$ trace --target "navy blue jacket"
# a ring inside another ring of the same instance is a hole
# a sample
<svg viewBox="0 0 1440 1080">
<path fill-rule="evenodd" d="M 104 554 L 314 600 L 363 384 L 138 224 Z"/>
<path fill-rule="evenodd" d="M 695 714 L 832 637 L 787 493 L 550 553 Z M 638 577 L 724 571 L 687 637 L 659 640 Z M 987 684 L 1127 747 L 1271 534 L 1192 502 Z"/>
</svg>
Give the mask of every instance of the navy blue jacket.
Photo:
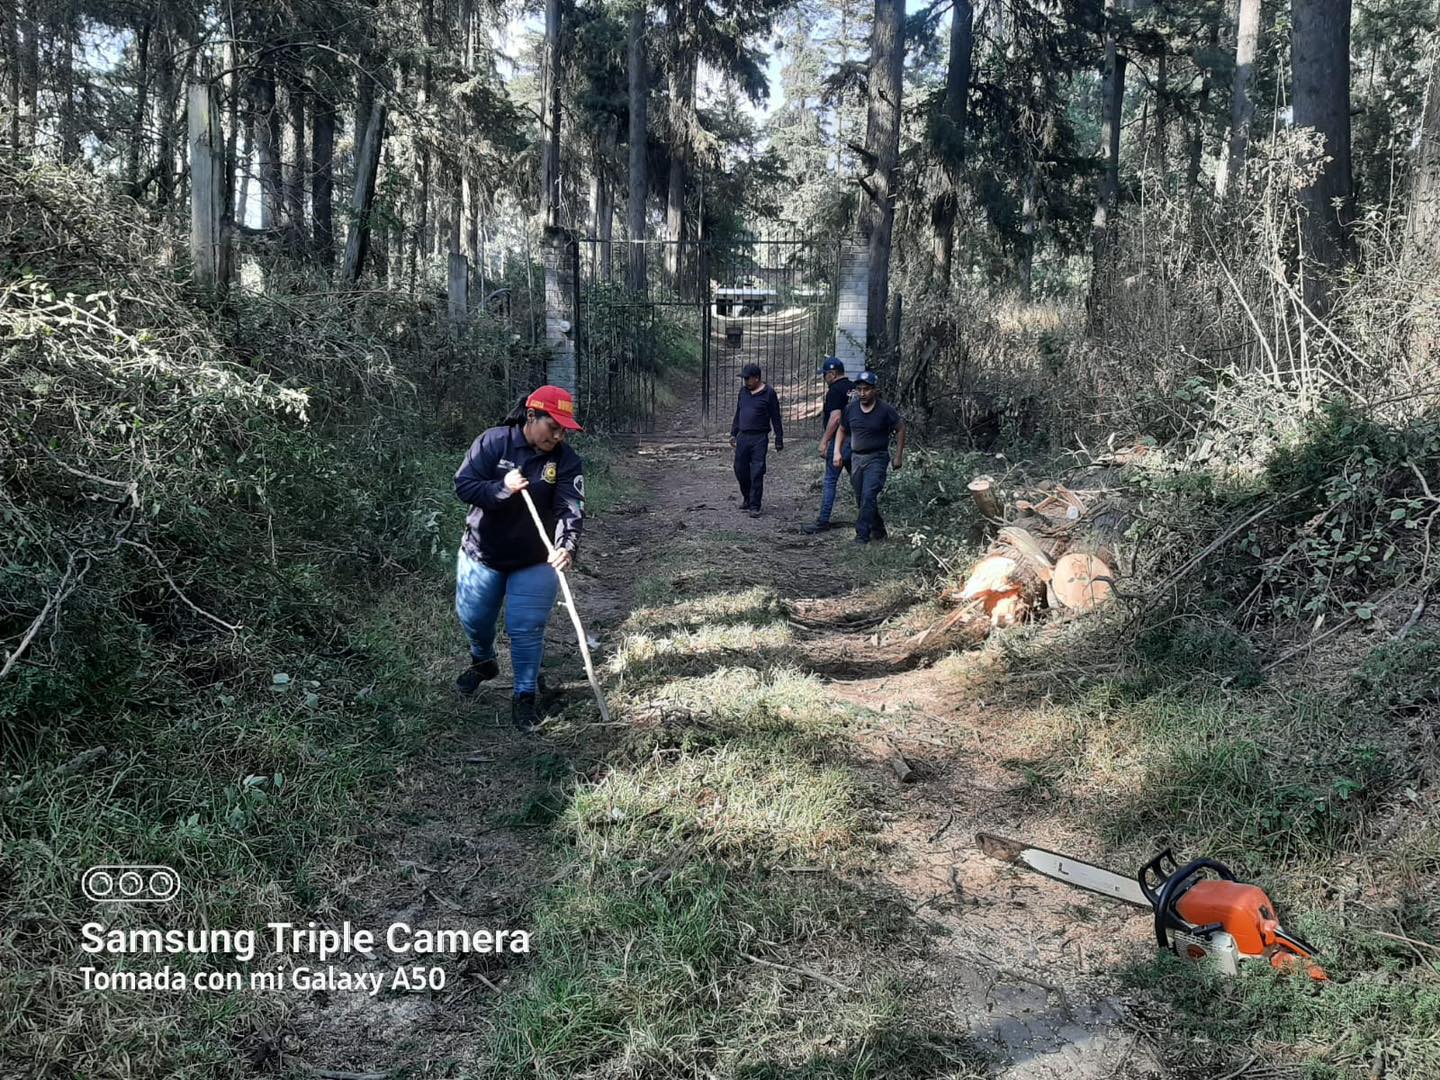
<svg viewBox="0 0 1440 1080">
<path fill-rule="evenodd" d="M 742 433 L 753 434 L 766 434 L 773 425 L 776 449 L 783 447 L 783 433 L 779 399 L 773 387 L 767 385 L 758 393 L 751 393 L 747 387 L 741 387 L 731 432 L 732 437 Z"/>
<path fill-rule="evenodd" d="M 520 493 L 507 491 L 503 477 L 513 468 L 518 468 L 529 482 L 528 490 L 557 548 L 577 553 L 582 528 L 584 485 L 580 455 L 564 443 L 547 455 L 528 445 L 521 424 L 490 428 L 476 438 L 455 476 L 455 494 L 471 506 L 462 543 L 465 553 L 497 570 L 513 571 L 547 561 L 547 552 Z"/>
</svg>

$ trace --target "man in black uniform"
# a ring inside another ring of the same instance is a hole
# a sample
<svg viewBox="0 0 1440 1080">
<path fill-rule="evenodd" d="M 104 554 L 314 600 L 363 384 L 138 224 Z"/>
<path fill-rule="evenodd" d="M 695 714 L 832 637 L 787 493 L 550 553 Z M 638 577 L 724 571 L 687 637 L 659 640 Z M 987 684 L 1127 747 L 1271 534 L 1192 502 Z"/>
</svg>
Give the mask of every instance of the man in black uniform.
<svg viewBox="0 0 1440 1080">
<path fill-rule="evenodd" d="M 825 470 L 820 511 L 815 522 L 801 527 L 806 534 L 813 534 L 830 529 L 830 518 L 842 469 L 832 463 L 831 446 L 836 438 L 843 412 L 850 400 L 854 383 L 846 377 L 843 361 L 831 355 L 824 360 L 820 372 L 827 385 L 821 417 L 822 431 L 819 447 Z M 844 455 L 844 466 L 849 468 L 850 456 L 848 448 Z"/>
<path fill-rule="evenodd" d="M 878 508 L 878 500 L 886 479 L 888 466 L 898 471 L 902 468 L 905 443 L 905 422 L 894 407 L 878 398 L 878 378 L 873 372 L 863 371 L 855 378 L 857 398 L 844 411 L 831 461 L 838 468 L 842 463 L 844 445 L 849 442 L 852 456 L 851 484 L 859 507 L 855 543 L 866 544 L 872 540 L 883 540 L 888 536 Z M 898 438 L 893 463 L 889 456 L 889 444 L 892 433 Z"/>
<path fill-rule="evenodd" d="M 754 518 L 760 516 L 770 429 L 773 425 L 776 452 L 783 452 L 783 432 L 778 396 L 773 388 L 763 383 L 761 367 L 750 362 L 741 369 L 740 377 L 744 380 L 732 425 L 730 444 L 735 450 L 734 471 L 741 490 L 741 509 Z"/>
</svg>

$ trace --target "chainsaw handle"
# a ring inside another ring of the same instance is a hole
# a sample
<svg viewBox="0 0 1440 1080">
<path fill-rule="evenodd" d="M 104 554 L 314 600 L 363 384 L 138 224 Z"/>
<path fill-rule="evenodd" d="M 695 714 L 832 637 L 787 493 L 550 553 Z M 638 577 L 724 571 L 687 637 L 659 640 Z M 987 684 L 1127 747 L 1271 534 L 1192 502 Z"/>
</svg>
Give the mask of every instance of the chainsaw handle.
<svg viewBox="0 0 1440 1080">
<path fill-rule="evenodd" d="M 1158 907 L 1159 893 L 1166 880 L 1174 874 L 1179 866 L 1171 848 L 1167 847 L 1141 867 L 1137 875 L 1137 880 L 1141 890 L 1153 908 Z"/>
<path fill-rule="evenodd" d="M 1212 871 L 1223 881 L 1237 881 L 1235 874 L 1226 866 L 1214 860 L 1204 858 L 1194 860 L 1170 874 L 1159 887 L 1153 898 L 1157 944 L 1163 949 L 1169 946 L 1168 930 L 1186 931 L 1194 932 L 1194 928 L 1174 912 L 1176 901 L 1206 870 Z M 1145 870 L 1149 869 L 1151 864 L 1147 864 Z"/>
</svg>

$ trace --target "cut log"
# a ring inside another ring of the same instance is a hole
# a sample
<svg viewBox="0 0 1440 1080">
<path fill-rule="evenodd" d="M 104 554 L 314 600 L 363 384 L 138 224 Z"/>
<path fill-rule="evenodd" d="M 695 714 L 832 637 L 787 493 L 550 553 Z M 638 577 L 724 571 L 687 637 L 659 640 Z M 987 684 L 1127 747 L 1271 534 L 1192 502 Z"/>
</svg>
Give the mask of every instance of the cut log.
<svg viewBox="0 0 1440 1080">
<path fill-rule="evenodd" d="M 982 517 L 991 527 L 1004 520 L 1003 507 L 994 488 L 993 479 L 988 476 L 978 476 L 968 483 L 968 488 L 974 502 Z"/>
<path fill-rule="evenodd" d="M 997 543 L 1008 545 L 1016 550 L 1032 564 L 1035 572 L 1042 582 L 1047 580 L 1052 567 L 1052 560 L 1033 534 L 1026 529 L 1014 526 L 1008 526 L 998 531 Z"/>
<path fill-rule="evenodd" d="M 1033 602 L 1022 589 L 1017 589 L 1004 593 L 991 593 L 986 595 L 984 606 L 993 627 L 1006 627 L 1025 620 L 1033 608 Z"/>
<path fill-rule="evenodd" d="M 1087 611 L 1108 600 L 1112 594 L 1111 581 L 1114 575 L 1111 567 L 1097 555 L 1084 552 L 1071 552 L 1057 560 L 1051 580 L 1051 592 L 1060 605 L 1071 610 Z"/>
<path fill-rule="evenodd" d="M 989 555 L 984 558 L 972 569 L 958 598 L 962 602 L 978 598 L 989 593 L 1012 591 L 1019 586 L 1014 577 L 1019 563 L 1016 559 L 1000 555 Z"/>
</svg>

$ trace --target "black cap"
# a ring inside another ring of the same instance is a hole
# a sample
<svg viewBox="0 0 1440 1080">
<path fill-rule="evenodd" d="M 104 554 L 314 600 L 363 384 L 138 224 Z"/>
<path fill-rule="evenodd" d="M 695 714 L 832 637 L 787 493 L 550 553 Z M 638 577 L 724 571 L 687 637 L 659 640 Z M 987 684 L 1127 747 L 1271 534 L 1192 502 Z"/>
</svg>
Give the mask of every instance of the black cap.
<svg viewBox="0 0 1440 1080">
<path fill-rule="evenodd" d="M 845 369 L 843 361 L 834 356 L 827 356 L 824 360 L 818 373 L 822 375 L 833 370 L 843 372 Z"/>
<path fill-rule="evenodd" d="M 762 369 L 757 363 L 747 363 L 740 369 L 739 378 L 746 379 L 752 377 L 762 377 Z"/>
<path fill-rule="evenodd" d="M 854 382 L 858 384 L 864 384 L 873 387 L 878 386 L 878 378 L 874 372 L 870 371 L 862 371 L 855 376 Z"/>
</svg>

